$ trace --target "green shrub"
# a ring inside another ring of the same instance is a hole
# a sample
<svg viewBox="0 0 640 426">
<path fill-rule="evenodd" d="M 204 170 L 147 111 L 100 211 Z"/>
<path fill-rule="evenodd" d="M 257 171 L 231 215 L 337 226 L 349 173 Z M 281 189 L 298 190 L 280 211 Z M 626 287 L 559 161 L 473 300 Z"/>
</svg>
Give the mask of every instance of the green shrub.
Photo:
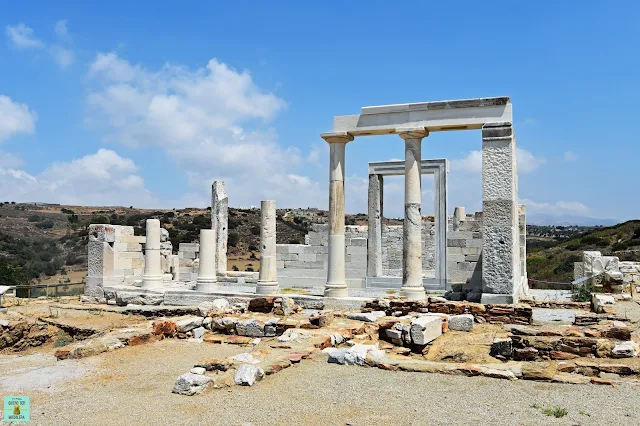
<svg viewBox="0 0 640 426">
<path fill-rule="evenodd" d="M 39 221 L 36 225 L 37 228 L 42 229 L 50 229 L 54 227 L 54 222 L 48 219 L 47 220 L 40 222 Z"/>
<path fill-rule="evenodd" d="M 41 221 L 41 217 L 38 215 L 34 215 L 36 214 L 28 216 L 28 222 L 37 222 Z"/>
</svg>

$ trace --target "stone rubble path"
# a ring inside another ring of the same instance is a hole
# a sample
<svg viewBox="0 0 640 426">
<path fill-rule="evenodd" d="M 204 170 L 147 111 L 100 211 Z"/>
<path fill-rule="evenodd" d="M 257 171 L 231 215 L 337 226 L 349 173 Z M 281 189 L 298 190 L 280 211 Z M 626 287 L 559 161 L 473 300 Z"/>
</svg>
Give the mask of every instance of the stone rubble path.
<svg viewBox="0 0 640 426">
<path fill-rule="evenodd" d="M 221 359 L 248 351 L 244 346 L 221 344 L 200 344 L 186 340 L 166 339 L 155 343 L 125 348 L 86 359 L 64 361 L 69 365 L 96 365 L 81 378 L 73 378 L 57 383 L 57 392 L 47 393 L 34 389 L 23 389 L 23 393 L 31 396 L 31 425 L 81 424 L 86 425 L 127 424 L 134 418 L 137 425 L 157 424 L 178 425 L 209 424 L 242 425 L 250 423 L 255 426 L 276 424 L 325 425 L 425 425 L 452 425 L 473 423 L 479 425 L 514 424 L 540 425 L 605 424 L 640 424 L 640 383 L 628 381 L 612 387 L 591 385 L 579 386 L 523 381 L 511 381 L 482 377 L 465 377 L 406 372 L 395 372 L 379 369 L 328 364 L 325 356 L 318 356 L 286 369 L 251 387 L 235 386 L 227 390 L 209 390 L 200 395 L 188 397 L 171 393 L 177 377 L 185 372 L 185 368 L 204 358 Z M 538 407 L 565 407 L 570 414 L 558 419 L 544 415 Z M 0 363 L 0 374 L 7 377 L 13 376 L 11 362 Z M 593 401 L 607 401 L 595 405 Z"/>
</svg>

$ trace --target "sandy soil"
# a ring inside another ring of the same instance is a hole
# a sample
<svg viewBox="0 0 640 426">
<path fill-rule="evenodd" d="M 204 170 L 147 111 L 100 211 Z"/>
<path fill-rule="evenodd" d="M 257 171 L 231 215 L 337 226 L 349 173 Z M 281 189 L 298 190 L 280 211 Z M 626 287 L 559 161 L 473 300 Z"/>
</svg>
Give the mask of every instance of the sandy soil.
<svg viewBox="0 0 640 426">
<path fill-rule="evenodd" d="M 208 391 L 201 395 L 189 397 L 172 394 L 171 390 L 176 377 L 185 372 L 198 360 L 210 357 L 220 358 L 246 351 L 244 347 L 173 340 L 166 340 L 147 345 L 127 348 L 82 360 L 55 361 L 50 355 L 10 356 L 0 357 L 0 388 L 3 393 L 30 395 L 32 403 L 32 424 L 43 425 L 77 424 L 88 425 L 205 425 L 271 425 L 275 424 L 328 425 L 401 425 L 516 424 L 520 425 L 549 424 L 640 424 L 640 383 L 628 381 L 615 387 L 590 385 L 564 385 L 522 381 L 511 382 L 479 377 L 461 377 L 419 373 L 390 372 L 378 369 L 328 364 L 322 355 L 269 377 L 253 387 Z M 568 410 L 568 415 L 558 419 L 544 415 L 541 408 L 561 407 Z"/>
</svg>

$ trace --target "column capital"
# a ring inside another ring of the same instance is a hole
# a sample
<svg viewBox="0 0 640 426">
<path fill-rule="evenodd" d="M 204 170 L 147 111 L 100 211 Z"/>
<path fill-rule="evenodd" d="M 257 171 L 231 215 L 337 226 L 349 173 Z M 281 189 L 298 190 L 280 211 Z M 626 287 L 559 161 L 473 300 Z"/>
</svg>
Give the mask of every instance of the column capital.
<svg viewBox="0 0 640 426">
<path fill-rule="evenodd" d="M 410 139 L 421 139 L 428 136 L 430 132 L 426 128 L 422 127 L 415 127 L 411 128 L 396 128 L 395 133 L 405 140 Z"/>
<path fill-rule="evenodd" d="M 331 132 L 327 133 L 322 133 L 320 136 L 328 143 L 347 143 L 354 140 L 353 136 L 347 132 Z"/>
</svg>

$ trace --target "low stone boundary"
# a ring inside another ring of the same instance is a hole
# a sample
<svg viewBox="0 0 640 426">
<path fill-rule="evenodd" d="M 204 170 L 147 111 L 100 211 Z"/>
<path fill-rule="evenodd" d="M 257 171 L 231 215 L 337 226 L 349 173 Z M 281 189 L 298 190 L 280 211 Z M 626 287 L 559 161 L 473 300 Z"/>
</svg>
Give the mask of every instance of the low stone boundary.
<svg viewBox="0 0 640 426">
<path fill-rule="evenodd" d="M 559 309 L 567 309 L 580 310 L 591 311 L 591 302 L 578 302 L 572 301 L 550 300 L 520 299 L 520 302 L 528 305 L 534 308 Z"/>
<path fill-rule="evenodd" d="M 362 312 L 383 311 L 389 316 L 403 316 L 411 312 L 424 313 L 438 313 L 451 315 L 472 314 L 478 323 L 488 322 L 493 323 L 518 324 L 526 325 L 532 323 L 533 311 L 532 307 L 526 304 L 482 304 L 478 303 L 449 301 L 443 298 L 430 296 L 425 300 L 413 301 L 391 297 L 379 298 L 365 304 Z"/>
</svg>

